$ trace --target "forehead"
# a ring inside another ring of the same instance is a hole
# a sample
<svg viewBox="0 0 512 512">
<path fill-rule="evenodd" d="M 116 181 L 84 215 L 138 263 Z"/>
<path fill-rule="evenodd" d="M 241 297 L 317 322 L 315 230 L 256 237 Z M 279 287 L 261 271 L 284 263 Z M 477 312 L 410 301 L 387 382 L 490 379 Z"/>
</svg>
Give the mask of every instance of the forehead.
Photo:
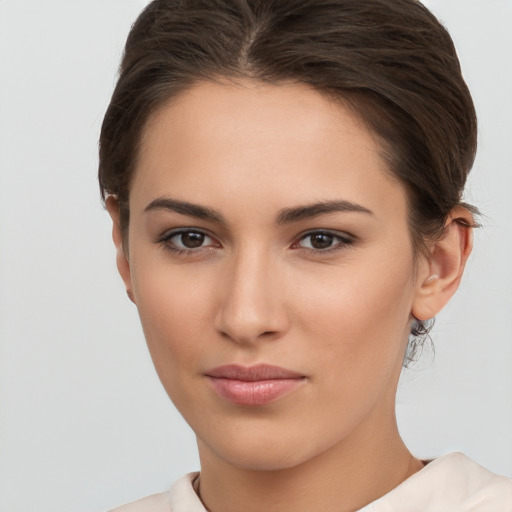
<svg viewBox="0 0 512 512">
<path fill-rule="evenodd" d="M 405 213 L 405 195 L 402 187 L 393 179 L 381 154 L 381 148 L 377 140 L 352 110 L 303 84 L 284 84 L 274 85 L 253 81 L 237 82 L 201 82 L 169 101 L 150 118 L 144 131 L 138 163 L 131 191 L 134 200 L 143 196 L 149 201 L 158 195 L 167 195 L 208 205 L 214 201 L 244 201 L 248 204 L 257 201 L 276 208 L 294 204 L 343 198 L 357 202 L 387 203 L 387 207 L 400 206 Z"/>
</svg>

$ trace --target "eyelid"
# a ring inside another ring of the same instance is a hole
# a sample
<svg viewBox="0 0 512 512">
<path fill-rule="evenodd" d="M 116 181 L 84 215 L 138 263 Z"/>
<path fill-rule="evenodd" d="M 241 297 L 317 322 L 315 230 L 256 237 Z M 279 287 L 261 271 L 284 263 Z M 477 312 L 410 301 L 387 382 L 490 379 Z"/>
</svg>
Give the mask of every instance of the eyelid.
<svg viewBox="0 0 512 512">
<path fill-rule="evenodd" d="M 197 253 L 203 250 L 223 247 L 216 236 L 210 233 L 207 229 L 190 226 L 184 226 L 167 230 L 156 239 L 155 243 L 162 245 L 165 249 L 177 253 Z M 357 239 L 355 236 L 344 231 L 339 231 L 334 229 L 320 228 L 310 229 L 299 234 L 291 245 L 291 248 L 295 250 L 301 250 L 313 253 L 323 254 L 346 248 L 354 244 Z M 213 243 L 203 246 L 195 248 L 183 248 L 170 242 L 173 237 L 190 232 L 201 234 L 211 239 Z M 318 235 L 318 234 L 331 236 L 338 241 L 330 247 L 323 249 L 308 248 L 299 246 L 300 242 L 309 236 Z"/>
<path fill-rule="evenodd" d="M 191 226 L 187 227 L 180 227 L 167 230 L 159 236 L 154 242 L 161 245 L 167 250 L 177 253 L 196 253 L 202 250 L 209 249 L 213 247 L 221 247 L 221 245 L 217 238 L 206 229 Z M 183 248 L 172 244 L 171 239 L 176 236 L 186 233 L 192 233 L 190 232 L 201 234 L 211 239 L 215 244 L 210 244 L 196 248 Z"/>
<path fill-rule="evenodd" d="M 354 244 L 356 237 L 346 232 L 331 229 L 321 228 L 308 230 L 298 235 L 292 245 L 292 248 L 298 250 L 302 250 L 320 254 L 343 249 Z M 301 247 L 297 245 L 308 236 L 318 235 L 316 234 L 328 235 L 338 240 L 339 241 L 332 246 L 325 249 L 320 249 Z"/>
</svg>

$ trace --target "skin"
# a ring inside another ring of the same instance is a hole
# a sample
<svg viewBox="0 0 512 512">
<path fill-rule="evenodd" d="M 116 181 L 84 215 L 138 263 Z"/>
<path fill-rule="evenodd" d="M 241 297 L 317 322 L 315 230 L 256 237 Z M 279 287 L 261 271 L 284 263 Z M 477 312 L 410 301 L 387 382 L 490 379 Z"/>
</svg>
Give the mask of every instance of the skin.
<svg viewBox="0 0 512 512">
<path fill-rule="evenodd" d="M 127 241 L 121 238 L 117 203 L 113 197 L 106 202 L 113 219 L 118 267 L 131 299 L 137 306 L 155 367 L 169 396 L 197 435 L 201 464 L 200 497 L 210 511 L 346 511 L 358 509 L 392 489 L 423 466 L 404 446 L 396 426 L 394 398 L 413 316 L 425 320 L 435 315 L 455 292 L 471 247 L 471 231 L 452 221 L 459 216 L 470 220 L 469 212 L 458 208 L 446 221 L 446 236 L 432 247 L 429 257 L 414 255 L 407 219 L 407 202 L 403 186 L 393 179 L 380 153 L 379 143 L 353 112 L 301 84 L 271 85 L 245 81 L 199 83 L 154 113 L 144 131 L 141 151 L 130 194 L 130 223 Z M 302 385 L 272 404 L 254 407 L 231 404 L 214 392 L 204 373 L 214 367 L 234 363 L 246 366 L 265 362 L 304 374 Z M 325 211 L 283 221 L 283 212 L 312 204 L 345 200 L 369 211 Z M 190 208 L 154 206 L 161 197 L 213 209 L 217 218 L 199 218 Z M 192 236 L 178 233 L 190 227 Z"/>
</svg>

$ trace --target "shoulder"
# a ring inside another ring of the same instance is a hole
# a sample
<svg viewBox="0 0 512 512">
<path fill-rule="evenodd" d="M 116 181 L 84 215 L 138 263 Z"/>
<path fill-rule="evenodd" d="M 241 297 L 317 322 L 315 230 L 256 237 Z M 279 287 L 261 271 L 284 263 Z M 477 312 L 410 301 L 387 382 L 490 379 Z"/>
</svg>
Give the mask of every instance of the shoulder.
<svg viewBox="0 0 512 512">
<path fill-rule="evenodd" d="M 461 453 L 452 453 L 438 459 L 437 469 L 434 465 L 432 473 L 434 485 L 437 480 L 442 495 L 450 496 L 455 506 L 459 506 L 461 510 L 475 512 L 494 510 L 512 510 L 512 479 L 494 473 L 488 470 Z"/>
<path fill-rule="evenodd" d="M 204 512 L 205 510 L 193 489 L 192 482 L 198 473 L 189 473 L 178 480 L 174 483 L 169 491 L 152 495 L 128 504 L 123 505 L 112 510 L 109 512 Z"/>
<path fill-rule="evenodd" d="M 143 498 L 131 503 L 123 505 L 112 510 L 110 512 L 171 512 L 169 501 L 169 492 L 162 493 L 156 494 Z"/>
<path fill-rule="evenodd" d="M 433 460 L 423 469 L 408 479 L 395 489 L 363 510 L 370 512 L 377 512 L 384 511 L 403 512 L 413 510 L 421 510 L 425 512 L 442 512 L 446 511 L 471 512 L 512 511 L 512 479 L 491 472 L 461 453 L 451 453 Z"/>
<path fill-rule="evenodd" d="M 508 499 L 507 503 L 512 503 L 512 479 L 492 472 L 477 463 L 461 453 L 451 453 L 433 461 L 431 469 L 431 475 L 433 478 L 433 482 L 440 481 L 444 482 L 441 489 L 452 487 L 453 492 L 454 490 L 461 500 L 479 495 L 483 498 L 502 497 Z"/>
</svg>

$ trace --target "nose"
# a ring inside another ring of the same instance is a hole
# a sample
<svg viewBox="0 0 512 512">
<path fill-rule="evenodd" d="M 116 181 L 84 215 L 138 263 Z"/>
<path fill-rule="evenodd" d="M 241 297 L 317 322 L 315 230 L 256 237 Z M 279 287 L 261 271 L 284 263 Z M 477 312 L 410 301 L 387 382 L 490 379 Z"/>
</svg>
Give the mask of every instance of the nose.
<svg viewBox="0 0 512 512">
<path fill-rule="evenodd" d="M 266 339 L 276 339 L 283 335 L 289 327 L 289 319 L 283 297 L 283 289 L 278 266 L 269 254 L 263 254 L 259 251 L 248 250 L 233 259 L 227 268 L 223 284 L 222 297 L 215 320 L 217 331 L 233 341 L 243 344 L 249 344 Z"/>
</svg>

